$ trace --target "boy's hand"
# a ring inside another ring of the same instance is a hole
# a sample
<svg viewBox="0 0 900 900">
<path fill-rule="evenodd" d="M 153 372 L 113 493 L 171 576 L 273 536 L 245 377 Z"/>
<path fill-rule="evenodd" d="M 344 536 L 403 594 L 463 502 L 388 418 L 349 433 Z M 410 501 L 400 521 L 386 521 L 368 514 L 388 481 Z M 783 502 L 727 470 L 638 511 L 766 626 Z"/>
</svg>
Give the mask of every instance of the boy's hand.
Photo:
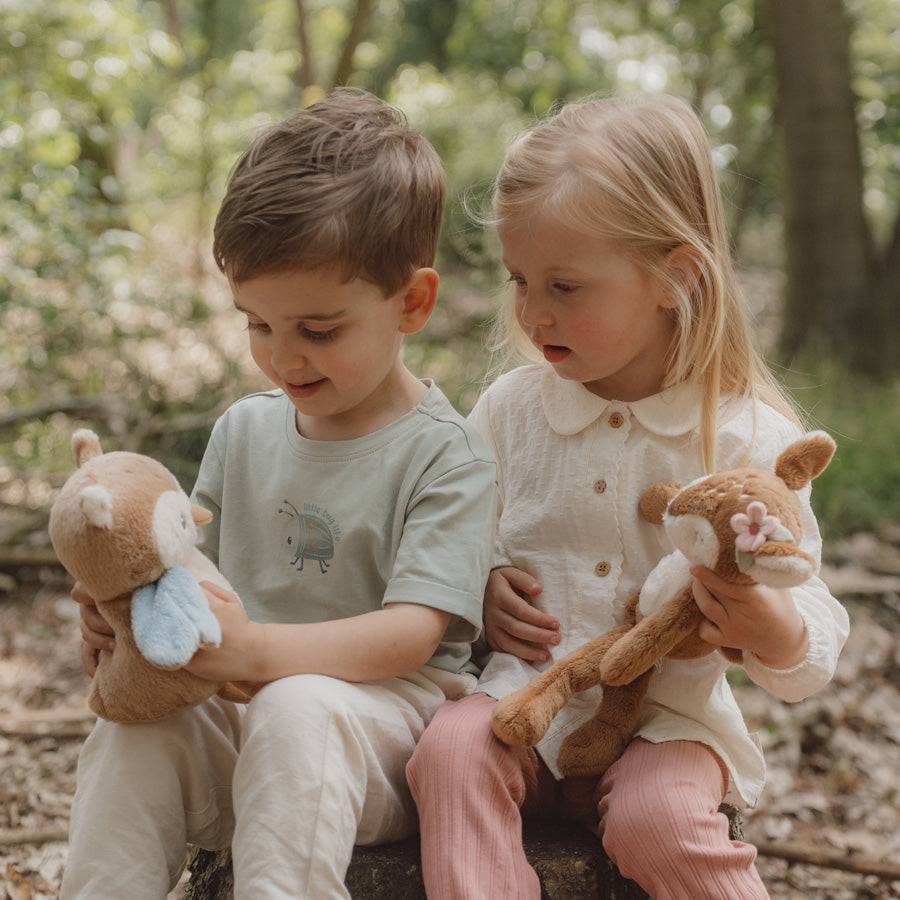
<svg viewBox="0 0 900 900">
<path fill-rule="evenodd" d="M 526 598 L 540 595 L 543 587 L 530 575 L 514 567 L 502 567 L 492 571 L 489 575 L 485 591 L 483 614 L 486 638 L 493 649 L 509 653 L 529 662 L 544 662 L 551 656 L 544 646 L 558 644 L 560 640 L 558 620 L 534 607 Z"/>
<path fill-rule="evenodd" d="M 690 570 L 695 579 L 693 589 L 695 601 L 706 619 L 700 626 L 699 637 L 713 645 L 731 647 L 752 652 L 764 666 L 775 669 L 787 669 L 800 664 L 806 657 L 809 647 L 805 623 L 794 603 L 789 589 L 768 587 L 761 585 L 731 585 L 706 567 L 694 566 Z"/>
<path fill-rule="evenodd" d="M 96 672 L 101 650 L 112 652 L 115 647 L 114 633 L 111 627 L 100 613 L 93 598 L 89 595 L 80 582 L 76 582 L 71 592 L 71 598 L 80 604 L 80 626 L 83 639 L 82 650 L 82 661 L 89 676 L 93 677 Z"/>
<path fill-rule="evenodd" d="M 260 658 L 262 635 L 262 627 L 257 623 L 250 621 L 236 594 L 205 580 L 199 584 L 209 603 L 210 608 L 218 620 L 222 631 L 222 641 L 219 647 L 200 648 L 184 668 L 197 676 L 215 681 L 255 681 L 257 662 Z"/>
</svg>

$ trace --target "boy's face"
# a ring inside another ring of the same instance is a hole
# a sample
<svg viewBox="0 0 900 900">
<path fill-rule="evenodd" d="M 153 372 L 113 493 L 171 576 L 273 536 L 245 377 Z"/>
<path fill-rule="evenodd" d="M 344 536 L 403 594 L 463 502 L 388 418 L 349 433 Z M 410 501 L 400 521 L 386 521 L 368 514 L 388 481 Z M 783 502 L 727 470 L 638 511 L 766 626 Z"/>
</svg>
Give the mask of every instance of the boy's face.
<svg viewBox="0 0 900 900">
<path fill-rule="evenodd" d="M 321 268 L 268 274 L 231 285 L 236 308 L 247 316 L 251 355 L 264 374 L 290 398 L 297 411 L 296 420 L 300 434 L 315 440 L 344 440 L 368 434 L 409 411 L 424 393 L 424 386 L 405 369 L 399 355 L 404 331 L 416 330 L 406 327 L 406 288 L 386 299 L 378 286 L 358 278 L 346 283 L 335 269 Z"/>
</svg>

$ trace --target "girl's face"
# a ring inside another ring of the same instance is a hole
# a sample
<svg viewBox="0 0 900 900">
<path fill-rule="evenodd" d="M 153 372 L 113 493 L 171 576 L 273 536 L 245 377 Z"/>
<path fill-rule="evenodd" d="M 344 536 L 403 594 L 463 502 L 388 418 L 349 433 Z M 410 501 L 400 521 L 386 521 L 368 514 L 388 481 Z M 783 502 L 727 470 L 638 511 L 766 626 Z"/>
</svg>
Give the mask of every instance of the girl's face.
<svg viewBox="0 0 900 900">
<path fill-rule="evenodd" d="M 666 368 L 666 357 L 675 328 L 672 310 L 676 304 L 664 293 L 663 286 L 638 266 L 611 241 L 566 228 L 554 220 L 539 215 L 523 221 L 498 227 L 504 262 L 515 288 L 515 308 L 518 324 L 560 377 L 581 382 L 592 392 L 607 399 L 634 401 L 660 391 Z"/>
</svg>

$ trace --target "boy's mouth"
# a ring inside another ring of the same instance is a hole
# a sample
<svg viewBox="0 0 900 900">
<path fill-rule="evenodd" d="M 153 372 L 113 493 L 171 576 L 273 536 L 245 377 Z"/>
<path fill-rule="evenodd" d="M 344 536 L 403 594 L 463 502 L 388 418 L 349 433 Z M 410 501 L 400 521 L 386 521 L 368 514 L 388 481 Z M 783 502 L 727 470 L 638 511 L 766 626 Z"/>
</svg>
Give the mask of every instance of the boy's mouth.
<svg viewBox="0 0 900 900">
<path fill-rule="evenodd" d="M 284 389 L 289 396 L 294 399 L 307 399 L 313 396 L 325 383 L 326 379 L 322 378 L 317 380 L 299 384 L 286 383 Z"/>
</svg>

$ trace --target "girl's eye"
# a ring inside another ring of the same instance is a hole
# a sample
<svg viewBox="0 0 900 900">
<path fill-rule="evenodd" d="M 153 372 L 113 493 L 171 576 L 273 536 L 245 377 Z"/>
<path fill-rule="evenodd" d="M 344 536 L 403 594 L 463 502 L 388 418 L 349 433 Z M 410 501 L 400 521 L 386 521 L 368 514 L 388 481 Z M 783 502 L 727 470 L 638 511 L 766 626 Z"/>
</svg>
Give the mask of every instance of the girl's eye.
<svg viewBox="0 0 900 900">
<path fill-rule="evenodd" d="M 569 294 L 574 292 L 576 288 L 574 284 L 559 282 L 555 282 L 553 286 L 555 290 L 565 294 Z"/>
<path fill-rule="evenodd" d="M 506 282 L 514 285 L 518 288 L 522 288 L 526 286 L 526 282 L 523 276 L 518 275 L 514 274 L 510 274 Z"/>
<path fill-rule="evenodd" d="M 247 325 L 247 330 L 251 332 L 262 333 L 267 333 L 269 329 L 268 324 L 261 322 L 256 322 L 248 320 Z"/>
</svg>

